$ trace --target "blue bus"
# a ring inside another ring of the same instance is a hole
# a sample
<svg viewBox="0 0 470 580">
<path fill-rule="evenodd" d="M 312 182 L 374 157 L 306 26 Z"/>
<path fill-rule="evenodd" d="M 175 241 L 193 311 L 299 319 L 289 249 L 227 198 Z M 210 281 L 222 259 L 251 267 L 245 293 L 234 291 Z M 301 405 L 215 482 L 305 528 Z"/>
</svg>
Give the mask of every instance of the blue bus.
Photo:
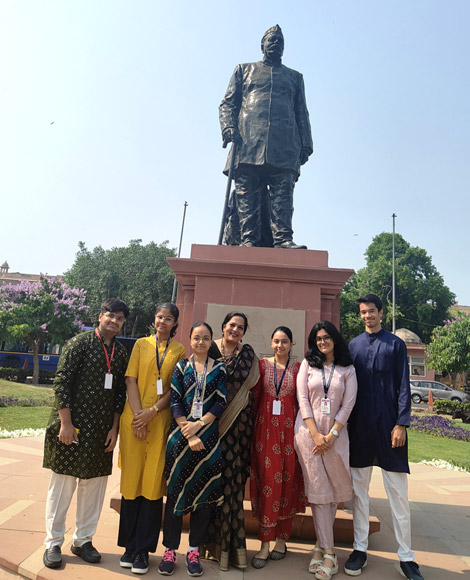
<svg viewBox="0 0 470 580">
<path fill-rule="evenodd" d="M 14 343 L 3 341 L 0 344 L 0 367 L 16 368 L 33 369 L 33 354 L 32 349 L 29 345 L 22 343 Z M 62 347 L 56 344 L 42 343 L 40 346 L 38 358 L 39 360 L 39 369 L 55 371 L 57 366 Z"/>
<path fill-rule="evenodd" d="M 29 345 L 22 343 L 13 343 L 5 341 L 0 341 L 0 367 L 29 369 L 33 370 L 33 354 L 32 349 Z M 39 362 L 39 370 L 56 371 L 59 358 L 63 347 L 57 344 L 41 343 L 38 356 Z M 117 339 L 126 349 L 129 356 L 137 339 L 126 337 L 117 337 Z M 93 330 L 93 328 L 85 328 L 82 330 Z"/>
</svg>

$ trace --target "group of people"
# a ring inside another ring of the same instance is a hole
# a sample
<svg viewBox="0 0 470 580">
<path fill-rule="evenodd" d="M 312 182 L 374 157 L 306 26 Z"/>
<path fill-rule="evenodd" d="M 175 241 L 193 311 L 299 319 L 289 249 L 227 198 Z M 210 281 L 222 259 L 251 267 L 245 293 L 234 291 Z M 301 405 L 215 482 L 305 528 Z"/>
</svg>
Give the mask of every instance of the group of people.
<svg viewBox="0 0 470 580">
<path fill-rule="evenodd" d="M 423 579 L 411 548 L 410 513 L 407 496 L 407 459 L 406 430 L 410 417 L 410 397 L 405 343 L 381 327 L 382 305 L 378 297 L 370 294 L 357 300 L 365 331 L 348 345 L 331 321 L 320 321 L 312 327 L 304 360 L 300 364 L 290 356 L 294 343 L 292 332 L 286 325 L 275 328 L 270 339 L 273 355 L 259 360 L 250 344 L 241 343 L 249 324 L 243 312 L 228 312 L 222 323 L 222 336 L 215 340 L 208 322 L 196 322 L 190 330 L 190 356 L 174 337 L 178 324 L 179 310 L 172 302 L 157 306 L 154 335 L 137 340 L 128 363 L 124 348 L 115 340 L 130 312 L 124 302 L 113 298 L 102 305 L 97 329 L 75 336 L 63 349 L 55 381 L 56 400 L 46 432 L 44 466 L 52 470 L 46 505 L 45 566 L 55 568 L 61 567 L 66 514 L 78 481 L 76 525 L 71 551 L 89 563 L 100 562 L 101 556 L 92 543 L 104 499 L 107 477 L 112 471 L 112 452 L 119 438 L 119 464 L 121 468 L 121 503 L 118 543 L 124 550 L 119 565 L 141 575 L 149 570 L 149 554 L 157 550 L 166 495 L 163 529 L 164 554 L 157 569 L 162 576 L 174 574 L 184 515 L 189 514 L 189 547 L 185 559 L 188 575 L 202 576 L 201 558 L 217 559 L 221 570 L 228 570 L 230 564 L 243 570 L 248 564 L 243 504 L 248 476 L 253 514 L 257 517 L 260 548 L 250 562 L 257 569 L 286 556 L 294 516 L 310 504 L 317 538 L 308 569 L 316 578 L 329 580 L 339 569 L 334 549 L 333 527 L 338 503 L 353 499 L 354 549 L 344 566 L 345 573 L 356 577 L 366 565 L 369 518 L 368 489 L 373 465 L 380 465 L 391 508 L 401 570 L 409 580 Z"/>
</svg>

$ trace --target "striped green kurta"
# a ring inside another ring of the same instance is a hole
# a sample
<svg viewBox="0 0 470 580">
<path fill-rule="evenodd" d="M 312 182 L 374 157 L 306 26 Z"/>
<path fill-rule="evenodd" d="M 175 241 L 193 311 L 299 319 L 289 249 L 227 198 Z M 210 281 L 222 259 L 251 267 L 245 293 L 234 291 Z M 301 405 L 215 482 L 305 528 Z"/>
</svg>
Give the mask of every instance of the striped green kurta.
<svg viewBox="0 0 470 580">
<path fill-rule="evenodd" d="M 202 396 L 203 408 L 203 415 L 209 412 L 216 416 L 216 420 L 202 428 L 197 435 L 203 442 L 205 450 L 192 452 L 175 419 L 171 423 L 167 444 L 165 468 L 168 488 L 168 497 L 172 499 L 175 506 L 174 513 L 179 516 L 209 505 L 220 505 L 223 499 L 221 484 L 221 470 L 222 464 L 218 428 L 218 420 L 225 409 L 226 399 L 226 369 L 223 362 L 216 361 L 207 375 Z M 172 379 L 170 406 L 173 418 L 184 416 L 190 421 L 197 421 L 192 415 L 193 404 L 196 394 L 196 375 L 190 359 L 184 359 L 175 366 Z"/>
</svg>

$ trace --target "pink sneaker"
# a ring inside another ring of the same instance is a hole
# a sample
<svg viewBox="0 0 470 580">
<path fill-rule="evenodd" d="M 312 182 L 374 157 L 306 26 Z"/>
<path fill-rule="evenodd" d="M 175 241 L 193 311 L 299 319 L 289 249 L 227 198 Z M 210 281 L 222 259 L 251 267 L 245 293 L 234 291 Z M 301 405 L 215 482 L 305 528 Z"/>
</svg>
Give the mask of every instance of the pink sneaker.
<svg viewBox="0 0 470 580">
<path fill-rule="evenodd" d="M 164 553 L 161 561 L 158 568 L 158 572 L 163 575 L 173 575 L 177 559 L 176 555 L 174 550 L 166 549 Z"/>
<path fill-rule="evenodd" d="M 192 550 L 187 553 L 186 558 L 187 571 L 188 575 L 193 576 L 201 576 L 203 573 L 203 569 L 200 563 L 200 558 L 198 550 Z"/>
</svg>

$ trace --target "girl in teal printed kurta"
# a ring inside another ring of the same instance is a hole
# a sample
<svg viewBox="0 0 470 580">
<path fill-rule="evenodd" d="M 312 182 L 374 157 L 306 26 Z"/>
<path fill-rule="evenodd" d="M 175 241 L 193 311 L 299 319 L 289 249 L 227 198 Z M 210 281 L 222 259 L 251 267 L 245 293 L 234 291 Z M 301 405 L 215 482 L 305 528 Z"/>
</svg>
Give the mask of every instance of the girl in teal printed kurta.
<svg viewBox="0 0 470 580">
<path fill-rule="evenodd" d="M 189 541 L 190 545 L 186 560 L 189 575 L 202 575 L 197 547 L 204 543 L 212 506 L 220 505 L 223 499 L 221 485 L 221 455 L 218 430 L 218 420 L 225 408 L 226 394 L 226 371 L 224 363 L 209 358 L 208 351 L 212 341 L 212 329 L 205 323 L 195 323 L 190 332 L 192 356 L 179 362 L 175 368 L 172 380 L 170 406 L 173 418 L 168 438 L 165 469 L 168 488 L 164 525 L 164 543 L 166 550 L 159 567 L 160 574 L 172 575 L 176 561 L 175 552 L 179 546 L 181 534 L 182 516 L 191 512 Z"/>
</svg>

